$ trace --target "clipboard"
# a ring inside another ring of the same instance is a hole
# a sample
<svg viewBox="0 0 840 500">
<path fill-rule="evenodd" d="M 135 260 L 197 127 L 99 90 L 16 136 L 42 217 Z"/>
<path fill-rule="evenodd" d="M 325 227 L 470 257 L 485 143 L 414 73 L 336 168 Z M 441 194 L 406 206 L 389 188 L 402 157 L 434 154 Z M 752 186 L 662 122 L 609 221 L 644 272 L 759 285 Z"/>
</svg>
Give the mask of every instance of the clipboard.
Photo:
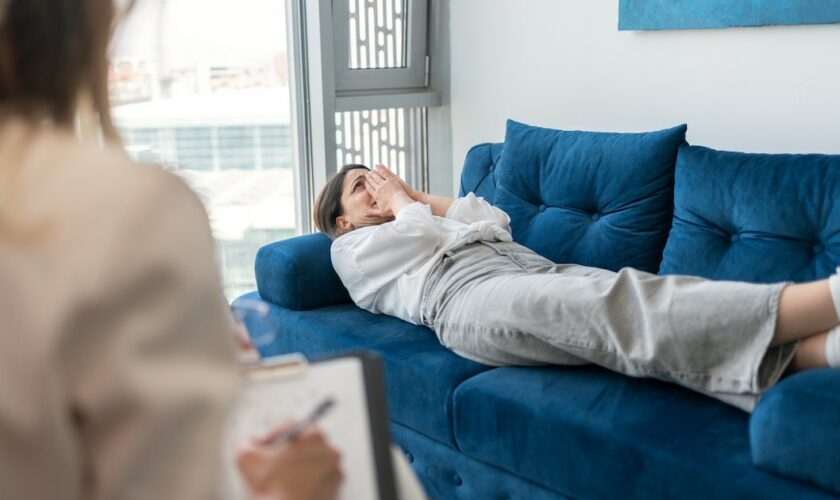
<svg viewBox="0 0 840 500">
<path fill-rule="evenodd" d="M 337 356 L 309 362 L 302 355 L 288 355 L 264 359 L 262 363 L 245 369 L 245 381 L 234 409 L 228 433 L 228 456 L 231 457 L 236 445 L 251 437 L 261 436 L 284 421 L 301 418 L 325 398 L 332 397 L 336 404 L 317 424 L 330 445 L 336 447 L 342 454 L 341 466 L 344 477 L 338 498 L 342 500 L 374 499 L 389 500 L 398 498 L 391 449 L 386 393 L 381 358 L 367 351 L 353 351 Z M 247 490 L 233 467 L 231 498 L 243 498 Z"/>
</svg>

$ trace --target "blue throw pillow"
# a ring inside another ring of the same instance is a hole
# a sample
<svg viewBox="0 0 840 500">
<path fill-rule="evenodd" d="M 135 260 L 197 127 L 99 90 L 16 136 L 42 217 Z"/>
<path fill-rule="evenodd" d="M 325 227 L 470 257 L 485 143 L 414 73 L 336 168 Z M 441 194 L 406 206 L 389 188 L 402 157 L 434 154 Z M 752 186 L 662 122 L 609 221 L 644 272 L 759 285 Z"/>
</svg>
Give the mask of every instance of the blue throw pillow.
<svg viewBox="0 0 840 500">
<path fill-rule="evenodd" d="M 673 227 L 664 252 L 660 274 L 685 274 L 710 278 L 767 283 L 785 281 L 807 281 L 830 276 L 840 259 L 840 211 L 836 210 L 840 197 L 840 155 L 792 154 L 754 154 L 718 151 L 698 146 L 688 146 L 680 149 L 676 167 L 675 204 Z"/>
<path fill-rule="evenodd" d="M 256 257 L 255 269 L 257 285 L 260 296 L 265 300 L 291 310 L 306 310 L 352 302 L 348 292 L 341 282 L 331 263 L 330 250 L 332 240 L 320 232 L 271 243 L 260 248 Z"/>
<path fill-rule="evenodd" d="M 554 130 L 530 126 L 508 120 L 502 159 L 495 173 L 496 185 L 494 204 L 510 214 L 513 239 L 555 262 L 580 264 L 614 270 L 631 267 L 650 272 L 658 271 L 673 212 L 673 179 L 677 150 L 685 142 L 686 124 L 657 132 L 636 133 L 615 133 Z"/>
</svg>

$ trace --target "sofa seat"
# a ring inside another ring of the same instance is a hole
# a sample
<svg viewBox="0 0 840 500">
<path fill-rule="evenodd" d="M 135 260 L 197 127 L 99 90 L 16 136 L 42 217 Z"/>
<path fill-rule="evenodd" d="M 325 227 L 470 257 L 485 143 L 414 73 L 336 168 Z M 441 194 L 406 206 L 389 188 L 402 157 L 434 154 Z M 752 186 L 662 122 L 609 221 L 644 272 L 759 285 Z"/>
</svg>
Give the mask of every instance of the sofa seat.
<svg viewBox="0 0 840 500">
<path fill-rule="evenodd" d="M 263 356 L 299 352 L 311 359 L 353 350 L 368 349 L 377 352 L 383 359 L 386 375 L 391 420 L 404 425 L 450 446 L 455 446 L 452 430 L 451 408 L 452 394 L 457 386 L 465 380 L 490 368 L 462 358 L 450 352 L 440 344 L 432 331 L 425 327 L 413 325 L 392 317 L 372 314 L 349 303 L 305 311 L 294 311 L 269 303 L 271 321 L 280 328 L 277 338 L 270 346 L 260 349 Z M 259 300 L 260 296 L 256 291 L 243 296 L 240 300 Z"/>
<path fill-rule="evenodd" d="M 399 424 L 391 423 L 392 439 L 401 446 L 414 470 L 422 480 L 429 499 L 456 500 L 554 500 L 567 498 L 551 490 L 488 463 L 474 459 L 448 446 L 429 439 L 425 436 Z"/>
<path fill-rule="evenodd" d="M 750 452 L 749 415 L 739 410 L 677 386 L 653 380 L 629 378 L 594 366 L 579 367 L 499 368 L 476 375 L 459 386 L 454 395 L 454 431 L 459 450 L 465 455 L 506 469 L 524 478 L 571 497 L 602 498 L 831 498 L 828 493 L 819 492 L 753 467 Z"/>
</svg>

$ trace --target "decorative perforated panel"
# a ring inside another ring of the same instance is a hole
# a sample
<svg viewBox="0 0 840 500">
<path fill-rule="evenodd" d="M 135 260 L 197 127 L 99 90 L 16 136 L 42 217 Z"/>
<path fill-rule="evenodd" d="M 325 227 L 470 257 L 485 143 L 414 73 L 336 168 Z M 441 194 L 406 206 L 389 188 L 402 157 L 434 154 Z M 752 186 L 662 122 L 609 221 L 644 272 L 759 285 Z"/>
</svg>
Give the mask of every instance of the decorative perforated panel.
<svg viewBox="0 0 840 500">
<path fill-rule="evenodd" d="M 349 0 L 349 69 L 381 69 L 406 67 L 406 58 L 407 0 Z"/>
<path fill-rule="evenodd" d="M 339 166 L 348 163 L 359 163 L 372 166 L 382 162 L 412 185 L 419 188 L 422 184 L 421 174 L 424 157 L 425 123 L 424 108 L 393 108 L 385 109 L 336 113 L 336 133 L 337 159 Z"/>
</svg>

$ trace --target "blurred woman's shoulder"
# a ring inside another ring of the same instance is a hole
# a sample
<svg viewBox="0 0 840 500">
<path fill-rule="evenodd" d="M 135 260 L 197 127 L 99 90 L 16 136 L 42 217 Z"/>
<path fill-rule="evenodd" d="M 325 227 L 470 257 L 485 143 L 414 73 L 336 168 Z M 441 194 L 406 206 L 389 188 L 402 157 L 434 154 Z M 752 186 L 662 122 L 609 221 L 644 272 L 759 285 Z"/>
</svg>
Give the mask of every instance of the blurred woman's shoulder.
<svg viewBox="0 0 840 500">
<path fill-rule="evenodd" d="M 188 279 L 212 289 L 220 288 L 213 258 L 213 241 L 206 212 L 196 196 L 181 179 L 157 166 L 138 164 L 119 148 L 80 144 L 71 130 L 6 123 L 0 130 L 0 241 L 9 257 L 19 260 L 21 269 L 35 269 L 40 263 L 49 263 L 53 285 L 65 281 L 69 290 L 86 291 L 95 295 L 113 287 L 116 281 L 125 283 L 154 268 L 164 267 L 191 275 Z"/>
<path fill-rule="evenodd" d="M 136 163 L 119 147 L 82 144 L 77 140 L 72 131 L 47 127 L 33 127 L 19 122 L 5 124 L 0 129 L 0 190 L 11 195 L 3 208 L 20 225 L 37 224 L 37 219 L 51 220 L 61 225 L 77 225 L 75 231 L 86 232 L 84 228 L 103 229 L 111 223 L 119 225 L 134 212 L 154 209 L 155 203 L 180 201 L 181 205 L 192 206 L 191 211 L 203 213 L 200 202 L 182 180 L 157 165 Z"/>
</svg>

